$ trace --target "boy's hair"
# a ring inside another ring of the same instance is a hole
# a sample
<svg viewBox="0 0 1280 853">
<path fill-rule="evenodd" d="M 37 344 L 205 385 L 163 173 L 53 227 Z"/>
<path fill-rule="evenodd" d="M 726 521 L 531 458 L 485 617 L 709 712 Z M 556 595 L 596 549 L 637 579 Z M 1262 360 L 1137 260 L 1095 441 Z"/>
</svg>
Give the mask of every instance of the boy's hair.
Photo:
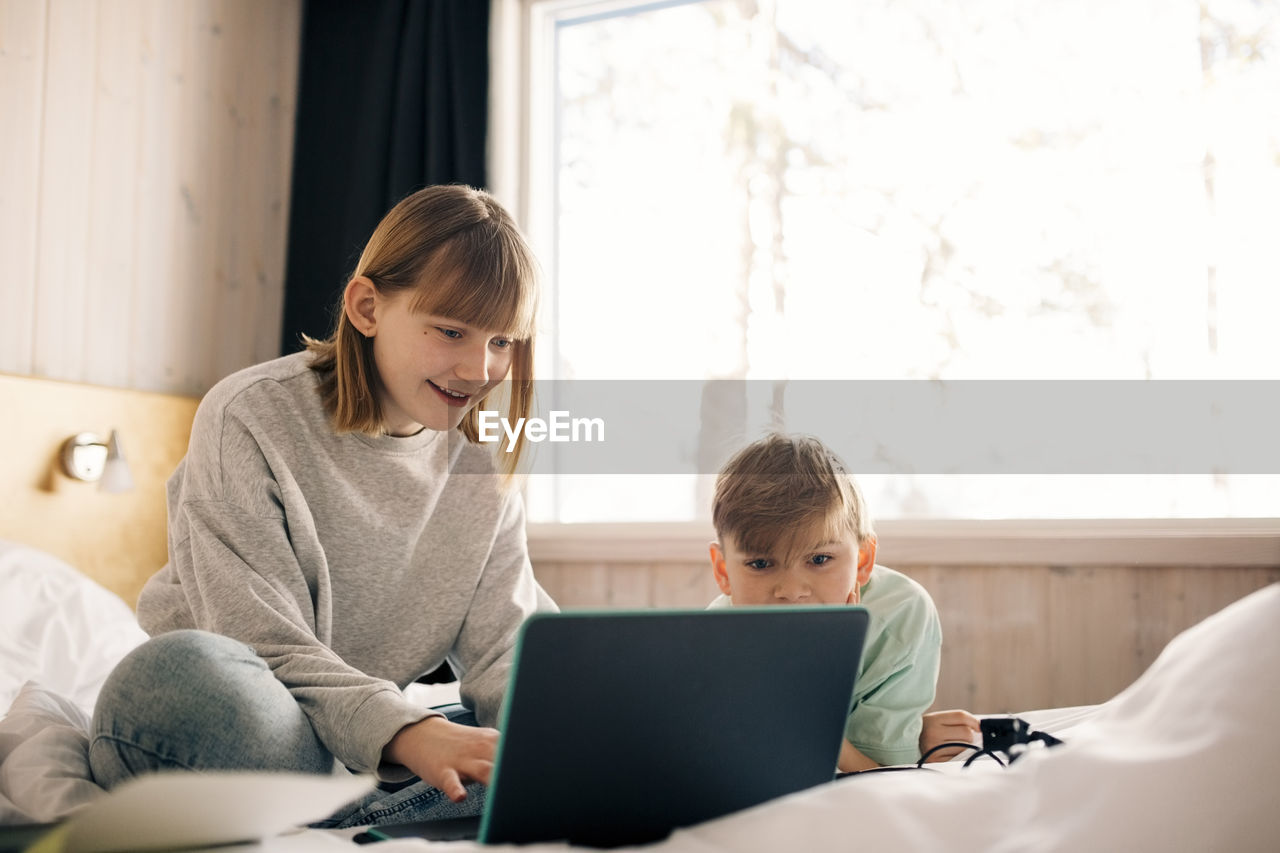
<svg viewBox="0 0 1280 853">
<path fill-rule="evenodd" d="M 797 549 L 810 547 L 816 543 L 799 541 L 799 537 L 811 535 L 816 523 L 822 522 L 823 541 L 834 541 L 852 534 L 860 546 L 875 533 L 859 487 L 841 459 L 814 436 L 772 433 L 742 448 L 722 467 L 716 479 L 712 515 L 717 536 L 723 544 L 727 536 L 743 552 L 790 558 Z"/>
<path fill-rule="evenodd" d="M 406 197 L 384 216 L 367 243 L 351 277 L 366 276 L 384 296 L 416 288 L 411 309 L 446 317 L 486 330 L 497 330 L 512 337 L 512 363 L 507 418 L 511 423 L 530 414 L 533 390 L 533 349 L 538 297 L 538 268 L 531 250 L 508 213 L 489 193 L 464 185 L 429 186 Z M 382 433 L 383 415 L 375 392 L 373 342 L 352 326 L 340 299 L 333 333 L 324 340 L 302 337 L 313 358 L 310 367 L 321 374 L 320 385 L 324 403 L 336 432 Z M 486 406 L 486 396 L 469 411 L 458 428 L 470 442 L 479 442 L 478 412 Z M 516 470 L 524 444 L 523 432 L 513 453 L 503 454 L 502 470 L 509 476 Z"/>
</svg>

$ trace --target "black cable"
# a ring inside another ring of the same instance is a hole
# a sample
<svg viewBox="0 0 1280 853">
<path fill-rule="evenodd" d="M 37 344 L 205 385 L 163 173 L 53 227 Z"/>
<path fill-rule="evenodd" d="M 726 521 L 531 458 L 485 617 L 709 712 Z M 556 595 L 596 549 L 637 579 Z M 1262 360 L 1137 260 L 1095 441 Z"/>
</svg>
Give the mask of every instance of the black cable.
<svg viewBox="0 0 1280 853">
<path fill-rule="evenodd" d="M 882 772 L 912 771 L 919 770 L 924 770 L 930 772 L 939 772 L 933 768 L 905 765 L 888 766 L 871 768 L 859 771 L 852 771 L 840 772 L 836 774 L 835 779 L 841 779 L 851 776 Z"/>
<path fill-rule="evenodd" d="M 987 755 L 996 761 L 1001 767 L 1005 767 L 1006 763 L 1000 759 L 998 755 L 993 751 L 986 749 L 982 749 L 967 759 L 961 767 L 966 768 L 977 759 L 983 755 Z"/>
<path fill-rule="evenodd" d="M 1030 730 L 1030 726 L 1022 719 L 1012 718 L 1009 722 L 1014 724 L 1009 732 L 1000 732 L 1001 738 L 989 733 L 984 728 L 984 747 L 971 743 L 954 741 L 937 744 L 925 752 L 914 766 L 896 766 L 872 768 L 867 770 L 838 773 L 836 779 L 863 773 L 921 769 L 928 770 L 934 769 L 923 767 L 928 758 L 938 751 L 948 748 L 956 748 L 976 751 L 963 762 L 962 768 L 966 768 L 980 757 L 988 756 L 994 760 L 1002 767 L 1008 767 L 1022 754 L 1031 743 L 1038 741 L 1049 747 L 1061 744 L 1061 740 L 1044 732 Z M 1007 755 L 1008 763 L 1000 758 L 995 747 L 988 748 L 985 744 L 990 741 L 1002 743 L 1012 740 L 1009 746 L 1000 748 Z"/>
<path fill-rule="evenodd" d="M 1047 733 L 1040 731 L 1033 731 L 1028 737 L 1028 742 L 1035 741 L 1041 741 L 1047 746 L 1061 745 L 1063 741 Z"/>
<path fill-rule="evenodd" d="M 1041 731 L 1032 731 L 1023 738 L 1021 742 L 1013 745 L 1007 750 L 1010 765 L 1024 754 L 1029 751 L 1031 743 L 1042 742 L 1046 748 L 1062 744 L 1060 739 Z"/>
<path fill-rule="evenodd" d="M 928 757 L 941 749 L 955 747 L 977 750 L 983 749 L 975 744 L 964 742 L 944 742 L 931 748 L 923 754 L 917 763 L 916 768 L 922 768 Z"/>
</svg>

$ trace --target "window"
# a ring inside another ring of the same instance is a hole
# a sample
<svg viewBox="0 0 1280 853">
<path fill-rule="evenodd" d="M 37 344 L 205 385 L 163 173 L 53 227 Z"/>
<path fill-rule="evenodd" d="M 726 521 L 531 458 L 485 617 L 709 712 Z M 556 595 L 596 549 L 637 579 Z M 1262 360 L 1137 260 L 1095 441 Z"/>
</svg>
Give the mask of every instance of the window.
<svg viewBox="0 0 1280 853">
<path fill-rule="evenodd" d="M 1280 311 L 1280 109 L 1280 1 L 1176 0 L 996 3 L 850 2 L 799 0 L 608 3 L 525 0 L 527 143 L 520 208 L 551 285 L 538 373 L 559 383 L 627 383 L 654 399 L 655 425 L 689 447 L 718 446 L 770 426 L 800 426 L 771 390 L 784 381 L 829 383 L 832 395 L 858 381 L 1083 380 L 1280 380 L 1280 338 L 1271 329 Z M 876 517 L 1280 517 L 1280 476 L 1244 467 L 1228 474 L 860 476 Z M 549 445 L 528 490 L 531 521 L 690 520 L 707 516 L 710 482 L 704 467 L 607 477 L 566 474 Z M 708 382 L 742 382 L 730 424 L 663 421 L 662 390 Z M 803 427 L 829 440 L 820 423 Z"/>
</svg>

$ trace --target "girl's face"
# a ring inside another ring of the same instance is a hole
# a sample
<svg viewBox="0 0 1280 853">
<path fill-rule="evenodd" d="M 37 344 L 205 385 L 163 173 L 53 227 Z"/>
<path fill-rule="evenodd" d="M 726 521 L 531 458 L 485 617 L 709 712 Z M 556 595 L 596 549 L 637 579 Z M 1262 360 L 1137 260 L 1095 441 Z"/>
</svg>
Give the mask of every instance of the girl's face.
<svg viewBox="0 0 1280 853">
<path fill-rule="evenodd" d="M 399 436 L 411 435 L 425 428 L 442 431 L 456 428 L 468 411 L 508 374 L 512 358 L 512 341 L 503 334 L 476 328 L 453 319 L 412 311 L 413 292 L 403 291 L 386 298 L 379 293 L 374 306 L 373 355 L 378 374 L 377 391 L 387 433 Z"/>
</svg>

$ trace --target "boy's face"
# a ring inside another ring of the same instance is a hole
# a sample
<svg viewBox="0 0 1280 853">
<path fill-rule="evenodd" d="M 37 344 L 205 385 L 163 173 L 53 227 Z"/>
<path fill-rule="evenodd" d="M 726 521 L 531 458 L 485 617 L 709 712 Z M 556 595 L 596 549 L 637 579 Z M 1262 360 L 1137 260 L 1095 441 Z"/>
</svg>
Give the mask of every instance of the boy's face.
<svg viewBox="0 0 1280 853">
<path fill-rule="evenodd" d="M 818 528 L 812 537 L 801 539 L 802 547 L 789 558 L 780 552 L 755 553 L 743 551 L 732 537 L 727 536 L 720 542 L 711 544 L 710 549 L 713 572 L 720 590 L 737 605 L 810 604 L 858 604 L 860 586 L 869 579 L 874 562 L 876 543 L 871 537 L 860 547 L 852 533 L 833 541 L 823 541 L 822 531 Z"/>
</svg>

